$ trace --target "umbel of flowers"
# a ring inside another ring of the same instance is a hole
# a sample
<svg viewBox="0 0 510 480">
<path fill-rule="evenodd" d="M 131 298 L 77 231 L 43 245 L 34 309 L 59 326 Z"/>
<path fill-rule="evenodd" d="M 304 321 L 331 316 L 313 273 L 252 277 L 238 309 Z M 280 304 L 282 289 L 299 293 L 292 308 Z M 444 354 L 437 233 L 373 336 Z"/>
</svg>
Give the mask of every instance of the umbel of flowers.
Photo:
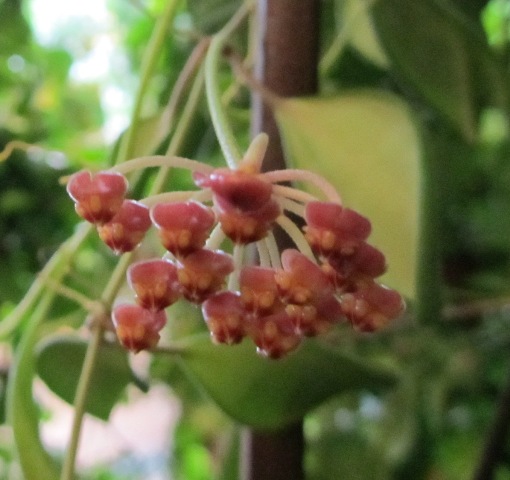
<svg viewBox="0 0 510 480">
<path fill-rule="evenodd" d="M 355 211 L 344 206 L 334 188 L 320 176 L 301 170 L 285 170 L 261 173 L 261 164 L 267 145 L 267 136 L 262 134 L 254 139 L 240 164 L 235 168 L 218 168 L 179 157 L 143 157 L 95 174 L 85 171 L 74 174 L 67 184 L 68 193 L 75 202 L 78 215 L 95 225 L 101 239 L 117 254 L 132 251 L 140 244 L 150 227 L 156 228 L 166 253 L 162 258 L 153 258 L 133 263 L 127 271 L 127 280 L 134 293 L 135 304 L 118 304 L 112 311 L 112 320 L 120 342 L 134 352 L 155 347 L 167 321 L 165 309 L 181 298 L 200 306 L 213 342 L 235 344 L 248 337 L 254 342 L 259 353 L 270 358 L 280 358 L 298 347 L 303 338 L 321 334 L 336 324 L 347 320 L 359 331 L 370 332 L 383 327 L 403 312 L 404 303 L 399 293 L 375 281 L 386 271 L 385 255 L 367 242 L 371 229 L 370 221 Z M 128 183 L 124 174 L 132 170 L 153 166 L 169 166 L 192 170 L 197 190 L 186 192 L 168 192 L 138 201 L 127 199 Z M 279 252 L 273 233 L 276 224 L 286 231 L 296 247 Z M 280 183 L 290 181 L 309 182 L 322 191 L 323 199 Z M 218 249 L 227 236 L 234 245 L 232 256 Z M 300 230 L 288 215 L 303 217 L 305 226 Z M 247 245 L 250 252 L 256 252 L 257 263 L 245 261 Z"/>
</svg>

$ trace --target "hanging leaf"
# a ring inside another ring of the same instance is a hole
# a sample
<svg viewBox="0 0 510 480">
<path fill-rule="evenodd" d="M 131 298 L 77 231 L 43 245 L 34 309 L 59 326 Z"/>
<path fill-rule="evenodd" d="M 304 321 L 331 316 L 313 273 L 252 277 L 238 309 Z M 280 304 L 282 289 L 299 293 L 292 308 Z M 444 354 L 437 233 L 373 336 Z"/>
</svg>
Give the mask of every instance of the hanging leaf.
<svg viewBox="0 0 510 480">
<path fill-rule="evenodd" d="M 261 429 L 275 429 L 299 419 L 307 412 L 331 396 L 348 390 L 361 388 L 372 389 L 391 386 L 397 382 L 397 374 L 387 368 L 365 364 L 360 361 L 341 354 L 313 340 L 307 340 L 298 351 L 281 360 L 275 361 L 258 356 L 252 343 L 247 341 L 235 346 L 214 345 L 207 334 L 190 338 L 184 345 L 183 366 L 217 404 L 228 414 L 239 422 Z"/>
<path fill-rule="evenodd" d="M 374 22 L 382 44 L 396 71 L 420 93 L 429 103 L 446 117 L 463 135 L 466 140 L 471 141 L 476 137 L 477 119 L 476 102 L 485 97 L 496 105 L 503 106 L 505 101 L 504 82 L 478 22 L 471 21 L 451 5 L 439 0 L 426 0 L 410 2 L 406 0 L 382 0 L 374 3 L 372 10 Z"/>
<path fill-rule="evenodd" d="M 420 151 L 418 135 L 407 107 L 397 97 L 367 90 L 354 92 L 331 98 L 306 98 L 282 99 L 275 104 L 275 112 L 288 157 L 296 167 L 317 172 L 330 181 L 340 193 L 346 205 L 359 211 L 371 220 L 374 228 L 369 241 L 385 253 L 389 265 L 388 272 L 383 278 L 384 282 L 412 299 L 415 295 L 416 281 L 416 263 L 418 239 L 419 167 Z"/>
<path fill-rule="evenodd" d="M 369 14 L 370 2 L 366 1 L 352 0 L 342 0 L 343 11 L 342 16 L 345 22 L 344 28 L 348 31 L 349 42 L 364 56 L 376 65 L 382 68 L 388 68 L 389 62 L 387 57 L 381 46 L 378 38 L 374 29 L 372 18 Z"/>
<path fill-rule="evenodd" d="M 38 345 L 37 352 L 37 373 L 53 392 L 69 403 L 73 402 L 87 347 L 87 341 L 72 335 L 59 335 L 47 338 Z M 102 345 L 99 352 L 88 395 L 86 407 L 87 412 L 103 420 L 107 420 L 112 409 L 127 385 L 133 381 L 140 385 L 129 366 L 127 354 L 123 350 L 107 345 Z"/>
</svg>

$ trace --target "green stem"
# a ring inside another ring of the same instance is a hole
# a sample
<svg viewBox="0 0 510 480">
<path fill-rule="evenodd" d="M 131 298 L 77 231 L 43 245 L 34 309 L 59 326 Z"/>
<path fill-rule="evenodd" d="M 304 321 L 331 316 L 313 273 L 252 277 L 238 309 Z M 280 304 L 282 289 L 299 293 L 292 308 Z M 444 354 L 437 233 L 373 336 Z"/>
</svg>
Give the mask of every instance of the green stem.
<svg viewBox="0 0 510 480">
<path fill-rule="evenodd" d="M 372 6 L 375 0 L 364 0 L 356 4 L 356 10 L 352 11 L 350 15 L 345 19 L 341 29 L 340 30 L 330 46 L 326 51 L 319 63 L 319 71 L 323 77 L 327 75 L 343 52 L 349 41 L 349 38 L 357 26 L 357 23 L 361 18 Z"/>
<path fill-rule="evenodd" d="M 104 332 L 104 328 L 100 321 L 93 322 L 93 336 L 87 347 L 86 355 L 78 383 L 74 403 L 74 415 L 69 443 L 61 475 L 61 480 L 73 480 L 75 469 L 75 461 L 78 450 L 82 424 L 85 411 L 87 396 Z M 101 299 L 106 311 L 110 311 L 114 300 L 118 291 L 124 282 L 126 271 L 132 261 L 133 253 L 126 253 L 120 260 L 116 266 L 106 286 Z"/>
<path fill-rule="evenodd" d="M 181 117 L 170 142 L 167 150 L 166 155 L 171 156 L 175 155 L 180 149 L 197 108 L 204 84 L 204 76 L 202 68 L 196 77 L 191 89 Z M 168 167 L 162 167 L 159 171 L 154 183 L 152 190 L 152 192 L 157 192 L 161 191 L 166 181 L 170 168 Z"/>
<path fill-rule="evenodd" d="M 44 448 L 41 442 L 39 432 L 39 411 L 34 402 L 32 391 L 35 372 L 35 364 L 34 349 L 39 336 L 39 326 L 46 317 L 56 295 L 56 292 L 48 291 L 42 297 L 25 328 L 23 336 L 18 346 L 13 364 L 10 370 L 6 393 L 8 420 L 13 429 L 14 439 L 16 445 L 23 476 L 27 480 L 54 480 L 58 474 L 57 465 Z"/>
<path fill-rule="evenodd" d="M 245 2 L 230 20 L 218 33 L 213 36 L 206 58 L 205 65 L 205 72 L 206 92 L 211 119 L 221 148 L 227 163 L 230 168 L 236 168 L 242 157 L 233 133 L 232 127 L 228 121 L 221 100 L 221 90 L 219 86 L 219 66 L 223 51 L 230 36 L 239 26 L 249 13 L 251 8 L 251 2 Z"/>
<path fill-rule="evenodd" d="M 103 327 L 97 323 L 94 327 L 94 335 L 88 346 L 84 363 L 78 384 L 74 406 L 75 411 L 67 454 L 62 472 L 61 480 L 72 480 L 74 476 L 75 465 L 87 397 L 87 395 L 103 335 Z M 203 87 L 203 75 L 199 74 L 194 83 L 182 115 L 171 141 L 168 150 L 169 155 L 179 150 L 183 141 L 185 132 L 188 128 L 198 104 L 198 99 Z M 109 312 L 120 287 L 124 282 L 126 271 L 132 260 L 134 254 L 130 253 L 122 256 L 110 278 L 102 296 L 102 303 Z M 168 168 L 163 166 L 159 172 L 152 190 L 154 195 L 163 187 Z"/>
<path fill-rule="evenodd" d="M 441 256 L 440 247 L 442 204 L 440 185 L 436 179 L 444 178 L 440 168 L 445 160 L 441 157 L 441 153 L 425 145 L 433 145 L 437 143 L 437 139 L 424 138 L 423 143 L 425 149 L 421 175 L 421 201 L 420 224 L 420 236 L 418 254 L 418 265 L 416 315 L 418 322 L 422 325 L 430 325 L 437 324 L 441 317 L 443 303 L 442 292 Z"/>
<path fill-rule="evenodd" d="M 70 260 L 92 229 L 91 225 L 87 224 L 81 224 L 74 234 L 56 251 L 38 275 L 21 301 L 12 312 L 1 321 L 0 326 L 0 339 L 5 339 L 13 333 L 23 321 L 29 311 L 34 311 L 34 307 L 36 303 L 40 298 L 46 286 L 47 279 L 51 279 L 54 283 L 58 284 L 64 276 L 67 271 Z"/>
<path fill-rule="evenodd" d="M 154 167 L 165 167 L 180 168 L 206 173 L 212 173 L 213 167 L 202 162 L 176 156 L 156 155 L 151 156 L 139 157 L 127 161 L 113 167 L 109 170 L 125 174 L 134 171 Z"/>
<path fill-rule="evenodd" d="M 85 411 L 85 407 L 87 396 L 95 366 L 103 335 L 103 328 L 100 323 L 95 323 L 93 330 L 93 335 L 91 340 L 88 345 L 79 381 L 77 388 L 74 406 L 74 415 L 72 427 L 72 432 L 67 451 L 61 475 L 61 480 L 74 480 L 75 461 L 78 449 L 82 422 Z"/>
<path fill-rule="evenodd" d="M 122 256 L 116 266 L 104 290 L 101 300 L 107 311 L 109 311 L 118 292 L 125 280 L 125 274 L 134 256 L 134 252 L 129 252 Z"/>
<path fill-rule="evenodd" d="M 162 13 L 155 28 L 147 48 L 141 68 L 141 79 L 135 101 L 130 125 L 122 142 L 120 148 L 116 163 L 120 163 L 125 161 L 131 157 L 135 142 L 135 136 L 141 116 L 141 112 L 144 98 L 150 81 L 153 77 L 154 71 L 158 60 L 161 54 L 163 44 L 167 36 L 170 25 L 174 18 L 179 0 L 167 0 L 166 8 Z"/>
</svg>

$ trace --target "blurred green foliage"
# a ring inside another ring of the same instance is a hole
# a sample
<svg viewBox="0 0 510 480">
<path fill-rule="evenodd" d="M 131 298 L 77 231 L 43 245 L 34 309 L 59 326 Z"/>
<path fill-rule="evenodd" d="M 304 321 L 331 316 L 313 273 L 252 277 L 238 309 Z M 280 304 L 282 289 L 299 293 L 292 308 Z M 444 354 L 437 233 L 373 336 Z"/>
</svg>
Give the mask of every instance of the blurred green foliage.
<svg viewBox="0 0 510 480">
<path fill-rule="evenodd" d="M 412 109 L 423 134 L 424 150 L 438 199 L 436 245 L 442 271 L 439 292 L 448 305 L 461 304 L 475 307 L 422 328 L 411 322 L 372 338 L 359 337 L 342 329 L 330 340 L 338 351 L 403 367 L 404 377 L 398 387 L 386 392 L 365 390 L 364 381 L 358 391 L 338 396 L 305 416 L 306 466 L 309 480 L 376 480 L 433 478 L 459 480 L 470 478 L 478 462 L 509 363 L 510 323 L 506 301 L 510 294 L 510 174 L 509 9 L 506 1 L 378 0 L 369 17 L 389 63 L 377 62 L 369 43 L 348 40 L 321 77 L 322 92 L 341 93 L 353 87 L 374 88 L 397 95 Z M 0 316 L 6 315 L 20 299 L 49 257 L 72 232 L 77 219 L 58 178 L 84 165 L 106 165 L 112 149 L 101 133 L 108 113 L 102 110 L 100 84 L 75 82 L 70 73 L 76 58 L 62 46 L 42 46 L 34 37 L 21 0 L 0 0 L 0 149 L 14 138 L 44 146 L 45 151 L 16 152 L 0 166 Z M 237 426 L 209 402 L 175 363 L 156 357 L 150 371 L 154 380 L 170 384 L 185 406 L 175 437 L 172 468 L 176 479 L 197 480 L 234 478 L 222 475 L 222 464 L 228 465 L 236 451 Z M 182 6 L 150 87 L 148 114 L 159 115 L 192 48 L 194 33 L 214 33 L 242 3 L 238 0 L 190 0 Z M 129 61 L 129 73 L 137 77 L 145 48 L 164 1 L 135 2 L 111 1 L 107 5 L 116 25 L 119 44 Z M 114 262 L 98 244 L 90 241 L 75 260 L 78 277 L 70 282 L 93 299 L 103 288 L 103 282 L 85 282 L 92 274 L 103 280 Z M 195 117 L 182 148 L 183 155 L 217 162 L 219 154 L 204 102 Z M 322 36 L 323 54 L 346 24 L 347 0 L 323 0 Z M 244 144 L 247 138 L 247 96 L 243 93 L 236 96 L 230 112 Z M 203 330 L 199 320 L 184 311 L 168 333 L 180 338 Z M 188 362 L 212 383 L 208 393 L 235 412 L 237 398 L 215 390 L 214 378 L 207 377 L 207 367 L 195 359 Z M 86 476 L 92 479 L 133 479 L 110 465 Z M 1 441 L 0 457 L 7 467 L 13 463 L 12 444 Z M 185 187 L 190 178 L 176 175 L 173 187 Z M 501 465 L 497 478 L 510 478 L 509 465 Z M 120 84 L 134 97 L 134 84 L 121 78 Z M 60 351 L 44 366 L 52 375 Z M 130 380 L 122 358 L 121 387 Z M 74 308 L 67 304 L 59 307 L 58 317 Z M 56 387 L 70 396 L 74 387 Z M 472 301 L 485 300 L 482 310 Z M 236 377 L 221 380 L 234 385 Z M 108 406 L 118 399 L 118 390 Z"/>
</svg>

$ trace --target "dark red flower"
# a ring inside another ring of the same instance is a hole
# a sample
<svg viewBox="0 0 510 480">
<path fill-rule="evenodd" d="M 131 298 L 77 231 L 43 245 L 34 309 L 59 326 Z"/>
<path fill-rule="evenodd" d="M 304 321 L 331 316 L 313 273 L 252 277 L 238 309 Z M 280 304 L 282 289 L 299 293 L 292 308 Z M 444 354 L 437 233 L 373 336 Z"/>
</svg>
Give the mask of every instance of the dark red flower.
<svg viewBox="0 0 510 480">
<path fill-rule="evenodd" d="M 128 252 L 133 250 L 141 242 L 151 225 L 148 208 L 144 205 L 133 200 L 125 200 L 121 208 L 110 221 L 97 227 L 100 238 L 117 254 Z"/>
<path fill-rule="evenodd" d="M 241 170 L 233 170 L 221 168 L 213 171 L 210 175 L 196 174 L 194 178 L 197 186 L 211 188 L 215 207 L 218 213 L 219 221 L 225 234 L 234 242 L 240 244 L 245 244 L 257 241 L 265 237 L 274 224 L 275 220 L 282 212 L 279 204 L 272 195 L 273 186 L 261 176 L 255 173 L 251 173 Z"/>
<path fill-rule="evenodd" d="M 240 342 L 246 334 L 245 328 L 246 318 L 247 315 L 239 295 L 230 291 L 224 291 L 216 294 L 210 297 L 203 303 L 202 308 L 203 315 L 209 329 L 212 338 L 216 343 L 235 344 Z"/>
<path fill-rule="evenodd" d="M 287 249 L 282 253 L 281 258 L 283 269 L 276 272 L 275 277 L 280 296 L 285 303 L 289 303 L 301 305 L 315 302 L 317 299 L 332 295 L 334 290 L 333 284 L 328 277 L 317 264 L 296 249 Z"/>
<path fill-rule="evenodd" d="M 177 301 L 181 295 L 180 286 L 177 276 L 177 268 L 172 262 L 159 259 L 142 261 L 132 264 L 129 268 L 127 274 L 128 281 L 132 289 L 135 291 L 137 303 L 144 308 L 151 310 L 161 310 L 171 305 Z"/>
<path fill-rule="evenodd" d="M 352 254 L 362 241 L 366 240 L 371 231 L 371 224 L 369 220 L 353 210 L 344 207 L 338 204 L 330 202 L 322 202 L 314 201 L 307 204 L 305 210 L 305 218 L 307 225 L 304 229 L 306 237 L 310 245 L 316 254 L 327 257 L 332 254 Z"/>
<path fill-rule="evenodd" d="M 151 216 L 154 223 L 158 229 L 163 246 L 177 257 L 185 256 L 204 247 L 206 240 L 215 221 L 215 215 L 211 209 L 195 201 L 190 201 L 186 202 L 177 202 L 156 204 L 151 211 Z"/>
<path fill-rule="evenodd" d="M 372 281 L 368 281 L 360 285 L 357 291 L 341 295 L 341 301 L 342 309 L 345 315 L 356 329 L 365 332 L 370 332 L 385 326 L 392 320 L 401 315 L 405 308 L 405 304 L 400 294 L 394 290 Z"/>
<path fill-rule="evenodd" d="M 71 176 L 67 184 L 67 192 L 76 203 L 75 208 L 79 216 L 92 223 L 101 224 L 110 221 L 113 217 L 120 209 L 128 186 L 126 178 L 121 174 L 114 172 L 100 172 L 94 175 L 89 171 L 80 171 Z"/>
<path fill-rule="evenodd" d="M 164 311 L 152 311 L 145 309 L 138 305 L 124 304 L 120 304 L 114 308 L 112 315 L 112 319 L 120 343 L 126 348 L 136 353 L 142 350 L 152 348 L 156 346 L 160 338 L 159 332 L 166 325 L 166 316 Z"/>
<path fill-rule="evenodd" d="M 196 251 L 181 259 L 178 265 L 178 278 L 183 290 L 184 296 L 190 301 L 196 303 L 201 303 L 207 298 L 221 289 L 223 286 L 227 275 L 233 272 L 234 268 L 234 264 L 231 256 L 221 251 L 214 251 L 206 249 L 202 249 Z"/>
</svg>

